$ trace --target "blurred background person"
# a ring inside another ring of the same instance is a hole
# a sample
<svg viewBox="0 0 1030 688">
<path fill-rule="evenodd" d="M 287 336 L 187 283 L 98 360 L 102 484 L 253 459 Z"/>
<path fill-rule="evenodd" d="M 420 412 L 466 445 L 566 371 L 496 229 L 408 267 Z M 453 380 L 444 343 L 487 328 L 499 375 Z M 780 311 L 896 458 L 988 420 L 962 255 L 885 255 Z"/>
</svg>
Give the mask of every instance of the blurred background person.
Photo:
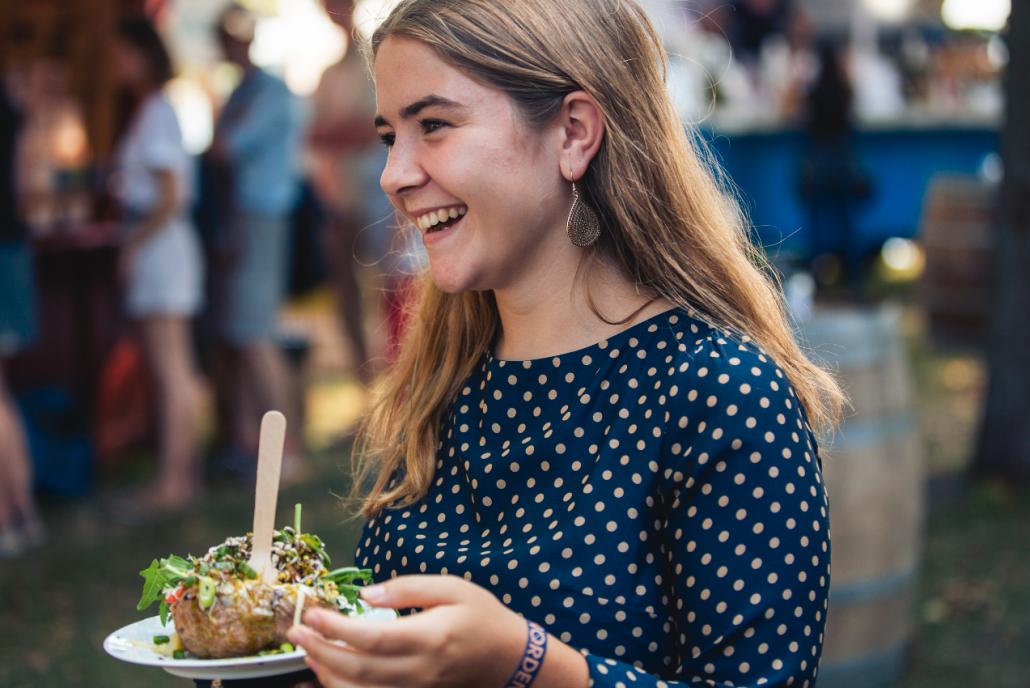
<svg viewBox="0 0 1030 688">
<path fill-rule="evenodd" d="M 240 81 L 217 118 L 210 156 L 220 168 L 224 195 L 222 221 L 215 251 L 213 322 L 223 353 L 215 379 L 224 401 L 230 446 L 222 458 L 222 467 L 246 477 L 254 476 L 258 432 L 257 421 L 267 409 L 281 410 L 289 418 L 297 418 L 288 368 L 279 343 L 278 319 L 285 292 L 290 232 L 289 217 L 297 199 L 300 178 L 297 153 L 300 142 L 300 115 L 298 103 L 283 81 L 251 62 L 250 51 L 257 19 L 247 9 L 232 4 L 220 16 L 216 34 L 224 57 L 243 72 Z M 302 464 L 299 427 L 289 427 L 283 467 L 284 480 L 300 476 Z"/>
<path fill-rule="evenodd" d="M 807 11 L 802 6 L 794 6 L 789 12 L 783 34 L 768 38 L 764 43 L 761 78 L 771 102 L 778 110 L 779 116 L 786 121 L 796 120 L 804 106 L 804 99 L 815 77 L 819 67 L 816 52 L 816 41 L 815 28 Z"/>
<path fill-rule="evenodd" d="M 378 177 L 384 162 L 373 124 L 375 100 L 367 69 L 357 47 L 354 34 L 354 0 L 322 0 L 326 13 L 345 35 L 346 45 L 343 57 L 325 70 L 311 99 L 311 120 L 306 141 L 312 182 L 328 213 L 326 240 L 329 267 L 339 320 L 353 356 L 355 375 L 366 391 L 374 374 L 370 359 L 370 348 L 364 325 L 364 305 L 359 272 L 359 257 L 372 253 L 382 254 L 383 224 L 393 214 L 378 185 Z"/>
<path fill-rule="evenodd" d="M 818 283 L 826 285 L 842 280 L 855 286 L 862 275 L 862 252 L 856 241 L 854 226 L 854 216 L 857 203 L 869 195 L 868 182 L 864 177 L 853 147 L 853 91 L 842 47 L 831 39 L 824 39 L 818 44 L 816 75 L 805 94 L 802 118 L 806 139 L 801 169 L 800 186 L 808 217 L 812 271 Z"/>
<path fill-rule="evenodd" d="M 674 32 L 667 33 L 670 53 L 669 91 L 680 117 L 686 122 L 700 122 L 718 113 L 722 120 L 748 121 L 760 107 L 750 75 L 741 62 L 734 59 L 728 32 L 733 24 L 732 7 L 721 0 L 699 0 L 682 10 Z"/>
<path fill-rule="evenodd" d="M 790 0 L 732 0 L 732 22 L 729 35 L 734 48 L 735 58 L 748 63 L 752 63 L 760 59 L 763 46 L 767 39 L 782 34 L 786 27 L 792 4 Z"/>
<path fill-rule="evenodd" d="M 24 546 L 38 543 L 43 538 L 43 528 L 36 509 L 33 493 L 33 471 L 20 415 L 5 382 L 5 358 L 30 345 L 36 334 L 35 302 L 31 260 L 27 242 L 27 229 L 19 214 L 15 174 L 19 133 L 21 129 L 22 115 L 10 96 L 0 72 L 0 558 L 17 555 Z"/>
<path fill-rule="evenodd" d="M 120 504 L 127 517 L 183 509 L 197 496 L 202 481 L 198 455 L 198 387 L 191 345 L 190 321 L 202 305 L 203 262 L 196 232 L 187 217 L 192 195 L 192 160 L 184 150 L 177 116 L 161 88 L 172 78 L 172 61 L 155 27 L 143 17 L 120 20 L 110 62 L 123 97 L 123 127 L 115 152 L 112 191 L 120 206 L 124 235 L 119 261 L 127 311 L 137 325 L 142 347 L 155 383 L 158 418 L 159 470 L 154 482 Z"/>
</svg>

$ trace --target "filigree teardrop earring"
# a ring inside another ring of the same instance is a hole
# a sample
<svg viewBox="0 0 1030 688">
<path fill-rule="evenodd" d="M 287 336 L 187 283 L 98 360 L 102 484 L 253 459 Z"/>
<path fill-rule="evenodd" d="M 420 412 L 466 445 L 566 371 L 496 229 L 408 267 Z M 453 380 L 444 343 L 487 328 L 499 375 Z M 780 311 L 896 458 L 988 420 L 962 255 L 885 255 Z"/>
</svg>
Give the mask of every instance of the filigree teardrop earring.
<svg viewBox="0 0 1030 688">
<path fill-rule="evenodd" d="M 597 241 L 601 233 L 600 221 L 595 211 L 582 201 L 575 183 L 573 181 L 573 204 L 567 222 L 567 233 L 571 242 L 578 247 L 589 247 Z"/>
</svg>

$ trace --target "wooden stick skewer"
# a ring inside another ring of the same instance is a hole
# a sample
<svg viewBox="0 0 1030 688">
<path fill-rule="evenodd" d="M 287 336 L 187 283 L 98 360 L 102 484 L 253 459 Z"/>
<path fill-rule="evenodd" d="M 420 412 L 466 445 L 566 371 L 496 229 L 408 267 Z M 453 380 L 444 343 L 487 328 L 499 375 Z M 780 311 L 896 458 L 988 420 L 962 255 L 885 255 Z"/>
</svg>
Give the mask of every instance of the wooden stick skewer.
<svg viewBox="0 0 1030 688">
<path fill-rule="evenodd" d="M 295 606 L 293 625 L 298 625 L 301 623 L 303 607 L 305 599 L 305 588 L 301 587 L 298 587 L 297 596 Z"/>
<path fill-rule="evenodd" d="M 285 438 L 286 419 L 279 411 L 269 411 L 261 419 L 253 528 L 252 553 L 248 563 L 258 573 L 259 579 L 268 584 L 275 584 L 277 580 L 277 572 L 271 561 L 271 550 Z"/>
</svg>

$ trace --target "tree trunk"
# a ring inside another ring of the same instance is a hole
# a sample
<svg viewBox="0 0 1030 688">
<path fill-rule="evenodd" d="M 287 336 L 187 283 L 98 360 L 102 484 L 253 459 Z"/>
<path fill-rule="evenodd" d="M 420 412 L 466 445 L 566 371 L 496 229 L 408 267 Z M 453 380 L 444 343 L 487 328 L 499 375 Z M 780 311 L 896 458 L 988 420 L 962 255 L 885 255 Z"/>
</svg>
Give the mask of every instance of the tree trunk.
<svg viewBox="0 0 1030 688">
<path fill-rule="evenodd" d="M 1030 2 L 1019 0 L 1012 3 L 1007 44 L 1010 51 L 1010 60 L 1005 75 L 1006 111 L 1001 145 L 1005 171 L 999 196 L 995 240 L 995 301 L 992 308 L 992 325 L 988 355 L 989 385 L 976 454 L 971 468 L 973 474 L 1030 482 L 1030 76 Z"/>
</svg>

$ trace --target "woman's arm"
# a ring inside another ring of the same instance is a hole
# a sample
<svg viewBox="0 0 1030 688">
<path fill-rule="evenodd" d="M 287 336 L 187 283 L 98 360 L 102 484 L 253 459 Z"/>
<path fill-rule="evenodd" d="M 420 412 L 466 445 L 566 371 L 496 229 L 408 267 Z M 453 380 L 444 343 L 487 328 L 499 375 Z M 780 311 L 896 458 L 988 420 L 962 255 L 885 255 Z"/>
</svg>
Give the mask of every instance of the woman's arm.
<svg viewBox="0 0 1030 688">
<path fill-rule="evenodd" d="M 661 462 L 670 469 L 663 491 L 665 517 L 659 525 L 668 563 L 663 582 L 671 611 L 674 656 L 668 670 L 652 676 L 624 661 L 587 654 L 592 686 L 677 686 L 714 685 L 740 688 L 814 685 L 822 648 L 829 584 L 828 506 L 814 444 L 798 401 L 782 373 L 768 358 L 751 347 L 716 339 L 703 342 L 691 357 L 671 399 Z"/>
<path fill-rule="evenodd" d="M 554 636 L 549 636 L 546 658 L 533 684 L 534 688 L 586 688 L 590 682 L 589 670 L 585 656 L 577 650 L 562 642 Z"/>
<path fill-rule="evenodd" d="M 131 251 L 141 246 L 167 226 L 168 222 L 174 218 L 178 210 L 179 203 L 180 185 L 176 173 L 169 169 L 158 169 L 150 171 L 156 182 L 158 193 L 158 199 L 151 211 L 144 215 L 132 230 L 127 238 L 126 247 Z"/>
<path fill-rule="evenodd" d="M 123 249 L 122 260 L 123 267 L 128 267 L 137 249 L 164 229 L 180 209 L 183 181 L 176 170 L 181 169 L 186 159 L 182 144 L 181 133 L 175 113 L 167 101 L 159 97 L 153 97 L 144 106 L 135 145 L 139 146 L 138 154 L 143 166 L 152 177 L 156 188 L 156 198 L 152 206 L 137 222 L 128 235 Z"/>
</svg>

